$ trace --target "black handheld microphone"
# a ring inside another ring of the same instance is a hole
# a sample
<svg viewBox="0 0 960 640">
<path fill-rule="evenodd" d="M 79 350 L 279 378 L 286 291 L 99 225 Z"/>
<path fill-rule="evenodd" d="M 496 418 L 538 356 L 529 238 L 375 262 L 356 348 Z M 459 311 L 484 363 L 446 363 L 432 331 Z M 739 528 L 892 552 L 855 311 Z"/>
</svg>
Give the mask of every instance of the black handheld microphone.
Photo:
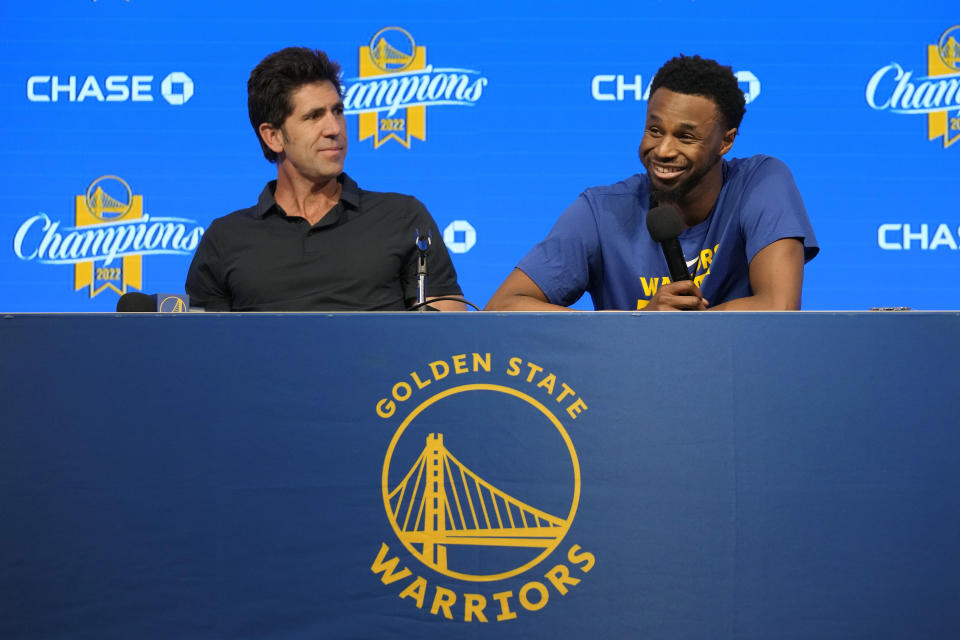
<svg viewBox="0 0 960 640">
<path fill-rule="evenodd" d="M 646 219 L 648 231 L 653 240 L 660 243 L 668 268 L 671 281 L 675 282 L 692 279 L 686 264 L 678 236 L 683 232 L 683 223 L 676 209 L 668 205 L 661 205 L 649 211 Z"/>
</svg>

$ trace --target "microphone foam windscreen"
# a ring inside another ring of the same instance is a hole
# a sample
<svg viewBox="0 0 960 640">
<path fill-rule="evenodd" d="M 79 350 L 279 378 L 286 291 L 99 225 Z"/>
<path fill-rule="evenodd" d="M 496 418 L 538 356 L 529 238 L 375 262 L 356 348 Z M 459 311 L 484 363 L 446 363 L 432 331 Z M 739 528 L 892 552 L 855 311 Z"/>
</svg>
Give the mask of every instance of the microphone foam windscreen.
<svg viewBox="0 0 960 640">
<path fill-rule="evenodd" d="M 678 237 L 683 230 L 683 223 L 678 213 L 674 207 L 667 205 L 663 205 L 650 210 L 647 216 L 646 220 L 648 231 L 655 242 L 663 242 Z"/>
<path fill-rule="evenodd" d="M 118 300 L 116 312 L 157 312 L 157 303 L 152 296 L 146 294 L 135 292 L 129 292 L 122 295 Z"/>
</svg>

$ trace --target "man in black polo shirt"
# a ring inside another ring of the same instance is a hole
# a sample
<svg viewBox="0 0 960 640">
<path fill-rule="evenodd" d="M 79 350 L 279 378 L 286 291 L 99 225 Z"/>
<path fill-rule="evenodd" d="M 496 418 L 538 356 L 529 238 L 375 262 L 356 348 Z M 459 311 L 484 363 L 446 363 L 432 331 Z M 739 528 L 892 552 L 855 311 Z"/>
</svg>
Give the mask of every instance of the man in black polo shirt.
<svg viewBox="0 0 960 640">
<path fill-rule="evenodd" d="M 277 165 L 277 180 L 267 183 L 256 205 L 214 220 L 201 239 L 188 273 L 185 287 L 192 304 L 213 311 L 404 310 L 416 300 L 417 231 L 433 236 L 428 253 L 428 298 L 462 295 L 453 266 L 437 226 L 423 205 L 412 196 L 364 191 L 343 170 L 347 147 L 344 105 L 340 95 L 339 66 L 322 52 L 300 47 L 284 49 L 265 57 L 252 72 L 248 82 L 248 112 L 266 158 Z M 466 310 L 459 301 L 437 300 L 431 306 L 441 310 Z"/>
</svg>

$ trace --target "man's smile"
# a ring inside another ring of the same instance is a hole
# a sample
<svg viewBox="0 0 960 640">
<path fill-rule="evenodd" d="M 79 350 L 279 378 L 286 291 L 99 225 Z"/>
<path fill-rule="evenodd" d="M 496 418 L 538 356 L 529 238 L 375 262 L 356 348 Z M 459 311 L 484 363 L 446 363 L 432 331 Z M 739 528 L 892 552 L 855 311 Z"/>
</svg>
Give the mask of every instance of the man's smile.
<svg viewBox="0 0 960 640">
<path fill-rule="evenodd" d="M 651 167 L 657 178 L 664 180 L 670 180 L 680 176 L 686 168 L 661 164 L 655 162 L 651 162 Z"/>
</svg>

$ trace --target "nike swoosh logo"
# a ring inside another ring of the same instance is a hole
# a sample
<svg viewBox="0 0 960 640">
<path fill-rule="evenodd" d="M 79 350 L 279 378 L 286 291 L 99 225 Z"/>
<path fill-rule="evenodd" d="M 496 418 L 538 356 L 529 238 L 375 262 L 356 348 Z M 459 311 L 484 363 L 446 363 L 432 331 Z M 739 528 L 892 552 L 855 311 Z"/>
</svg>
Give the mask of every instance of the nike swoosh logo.
<svg viewBox="0 0 960 640">
<path fill-rule="evenodd" d="M 694 258 L 690 260 L 685 261 L 688 268 L 693 268 L 696 264 L 698 262 L 698 258 Z"/>
</svg>

